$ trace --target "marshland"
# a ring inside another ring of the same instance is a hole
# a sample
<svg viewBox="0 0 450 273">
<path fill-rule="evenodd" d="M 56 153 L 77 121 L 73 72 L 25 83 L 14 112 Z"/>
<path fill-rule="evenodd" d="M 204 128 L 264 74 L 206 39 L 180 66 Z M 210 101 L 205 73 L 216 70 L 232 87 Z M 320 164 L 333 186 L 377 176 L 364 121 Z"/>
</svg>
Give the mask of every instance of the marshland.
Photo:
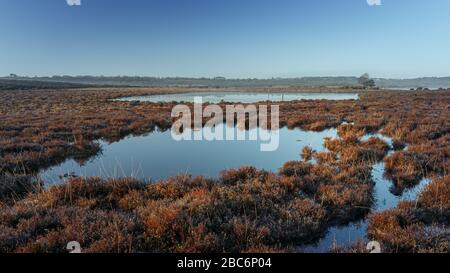
<svg viewBox="0 0 450 273">
<path fill-rule="evenodd" d="M 208 90 L 179 87 L 129 88 L 125 87 L 19 90 L 0 90 L 0 252 L 64 252 L 68 241 L 78 241 L 86 252 L 365 252 L 367 242 L 373 240 L 380 242 L 384 252 L 449 252 L 450 177 L 448 173 L 450 165 L 450 90 L 426 91 L 350 90 L 342 88 L 306 90 L 292 87 L 271 87 L 268 97 L 264 88 L 244 89 L 215 88 Z M 253 92 L 262 96 L 255 101 L 259 105 L 267 104 L 272 97 L 280 107 L 280 148 L 275 152 L 262 153 L 255 147 L 258 143 L 172 142 L 169 131 L 174 121 L 170 111 L 179 102 L 173 97 L 199 95 L 212 96 L 216 93 L 226 96 L 216 101 L 223 108 L 227 105 L 226 94 L 239 98 L 239 91 L 245 91 L 242 103 L 247 103 Z M 166 100 L 146 100 L 155 96 L 171 98 Z M 299 93 L 306 93 L 305 97 L 294 97 Z M 332 94 L 333 99 L 327 99 L 325 94 Z"/>
</svg>

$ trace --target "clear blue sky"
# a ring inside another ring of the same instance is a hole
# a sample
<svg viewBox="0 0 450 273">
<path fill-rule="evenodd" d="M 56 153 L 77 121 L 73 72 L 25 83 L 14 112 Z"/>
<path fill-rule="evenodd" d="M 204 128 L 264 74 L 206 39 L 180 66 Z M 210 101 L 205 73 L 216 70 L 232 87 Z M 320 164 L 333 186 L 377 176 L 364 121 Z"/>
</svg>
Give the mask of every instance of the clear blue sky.
<svg viewBox="0 0 450 273">
<path fill-rule="evenodd" d="M 387 77 L 450 76 L 450 0 L 382 0 L 382 6 L 369 6 L 366 0 L 82 0 L 82 6 L 68 6 L 65 0 L 0 0 L 0 76 L 12 73 L 32 76 L 57 75 L 120 75 L 212 77 L 217 76 L 244 78 L 351 75 L 359 75 L 366 71 L 376 77 Z"/>
</svg>

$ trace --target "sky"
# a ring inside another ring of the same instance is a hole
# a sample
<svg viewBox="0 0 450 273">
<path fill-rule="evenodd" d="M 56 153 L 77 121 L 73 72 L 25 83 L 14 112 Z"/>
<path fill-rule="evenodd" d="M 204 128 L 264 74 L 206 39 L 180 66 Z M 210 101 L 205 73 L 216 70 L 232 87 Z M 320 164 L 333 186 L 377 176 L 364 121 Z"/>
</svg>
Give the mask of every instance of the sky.
<svg viewBox="0 0 450 273">
<path fill-rule="evenodd" d="M 450 0 L 172 0 L 82 0 L 80 5 L 67 5 L 80 0 L 0 0 L 0 77 L 11 73 L 30 76 L 75 75 L 117 75 L 207 77 L 223 76 L 229 78 L 256 78 L 322 76 L 358 76 L 365 72 L 374 77 L 399 78 L 411 78 L 425 76 L 450 76 Z"/>
</svg>

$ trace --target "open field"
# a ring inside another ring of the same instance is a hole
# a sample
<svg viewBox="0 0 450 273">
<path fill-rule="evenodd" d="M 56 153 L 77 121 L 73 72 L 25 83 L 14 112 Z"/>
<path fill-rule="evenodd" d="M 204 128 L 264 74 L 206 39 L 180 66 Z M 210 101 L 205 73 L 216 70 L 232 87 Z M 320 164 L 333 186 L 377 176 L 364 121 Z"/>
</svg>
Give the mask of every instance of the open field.
<svg viewBox="0 0 450 273">
<path fill-rule="evenodd" d="M 298 161 L 286 162 L 276 174 L 245 166 L 236 170 L 224 170 L 219 178 L 211 179 L 184 175 L 149 184 L 129 178 L 105 181 L 98 178 L 73 178 L 64 184 L 47 188 L 33 177 L 36 172 L 70 158 L 82 161 L 98 153 L 100 148 L 92 141 L 100 138 L 109 141 L 117 141 L 131 134 L 138 135 L 150 132 L 156 128 L 169 129 L 173 121 L 169 114 L 176 103 L 121 102 L 111 100 L 127 96 L 195 91 L 187 88 L 85 88 L 87 89 L 0 91 L 0 252 L 64 252 L 66 242 L 74 240 L 79 241 L 87 252 L 294 252 L 297 246 L 318 240 L 330 226 L 348 223 L 365 217 L 369 218 L 368 237 L 380 241 L 387 252 L 449 252 L 448 229 L 450 202 L 450 91 L 359 91 L 360 100 L 330 101 L 302 101 L 280 102 L 280 125 L 318 131 L 328 128 L 338 128 L 339 139 L 324 139 L 328 152 L 300 151 Z M 415 186 L 424 176 L 433 180 L 420 194 L 415 202 L 402 202 L 396 209 L 371 214 L 374 182 L 370 174 L 374 162 L 384 162 L 386 173 L 398 193 Z M 388 144 L 378 137 L 361 140 L 362 135 L 377 132 L 393 138 L 395 151 L 389 152 Z M 296 87 L 280 88 L 271 91 L 296 92 Z M 333 251 L 363 251 L 356 245 L 351 249 Z M 325 92 L 330 90 L 313 88 L 308 91 Z M 344 88 L 333 92 L 349 92 Z"/>
</svg>

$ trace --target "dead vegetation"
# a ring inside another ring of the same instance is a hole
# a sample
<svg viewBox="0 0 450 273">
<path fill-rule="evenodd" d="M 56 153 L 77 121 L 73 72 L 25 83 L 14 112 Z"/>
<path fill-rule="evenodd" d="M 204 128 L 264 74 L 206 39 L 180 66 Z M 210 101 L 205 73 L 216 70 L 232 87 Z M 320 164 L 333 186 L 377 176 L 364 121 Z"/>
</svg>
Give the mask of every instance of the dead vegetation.
<svg viewBox="0 0 450 273">
<path fill-rule="evenodd" d="M 386 175 L 393 181 L 397 191 L 401 192 L 406 188 L 413 187 L 425 177 L 432 175 L 447 175 L 450 168 L 450 148 L 450 135 L 446 135 L 435 140 L 427 141 L 421 144 L 410 145 L 406 150 L 398 151 L 385 158 Z"/>
<path fill-rule="evenodd" d="M 159 128 L 165 129 L 171 127 L 170 111 L 175 103 L 114 102 L 110 99 L 125 96 L 190 91 L 186 89 L 149 88 L 145 89 L 95 89 L 23 91 L 0 91 L 0 252 L 64 252 L 66 242 L 73 240 L 79 241 L 86 252 L 279 252 L 292 250 L 296 245 L 314 241 L 322 236 L 328 226 L 338 223 L 343 224 L 367 216 L 373 203 L 373 184 L 371 173 L 373 163 L 384 160 L 387 175 L 399 189 L 413 186 L 424 177 L 437 177 L 421 194 L 416 202 L 401 203 L 397 208 L 370 216 L 369 237 L 382 241 L 388 252 L 448 252 L 448 240 L 444 235 L 448 225 L 449 195 L 449 119 L 450 91 L 404 92 L 371 91 L 360 93 L 360 101 L 297 101 L 280 103 L 280 123 L 284 126 L 313 130 L 321 130 L 334 127 L 338 129 L 339 139 L 325 139 L 326 152 L 317 152 L 307 148 L 301 151 L 304 161 L 287 161 L 277 174 L 261 171 L 251 167 L 224 171 L 218 180 L 210 180 L 200 177 L 175 177 L 149 185 L 130 179 L 104 181 L 97 178 L 76 178 L 63 185 L 55 186 L 45 190 L 36 186 L 30 175 L 39 170 L 70 158 L 82 161 L 99 152 L 95 139 L 116 141 L 130 134 L 143 134 Z M 391 147 L 377 136 L 362 141 L 360 136 L 380 131 L 394 139 L 392 147 L 396 152 L 386 156 Z"/>
<path fill-rule="evenodd" d="M 39 189 L 42 185 L 36 179 L 30 176 L 24 175 L 15 175 L 5 174 L 0 176 L 0 201 L 7 201 L 9 202 L 23 198 L 28 193 L 33 192 Z"/>
<path fill-rule="evenodd" d="M 450 176 L 442 177 L 434 180 L 422 191 L 415 202 L 401 202 L 396 208 L 371 215 L 369 221 L 368 235 L 372 238 L 378 241 L 383 245 L 384 251 L 389 252 L 431 252 L 448 253 L 450 250 L 450 244 L 448 239 L 450 214 Z"/>
<path fill-rule="evenodd" d="M 180 176 L 156 184 L 144 184 L 138 181 L 127 179 L 104 181 L 95 178 L 83 179 L 74 179 L 63 185 L 55 186 L 48 190 L 33 194 L 9 207 L 3 207 L 0 214 L 0 252 L 64 252 L 67 240 L 78 240 L 84 247 L 84 251 L 91 252 L 235 252 L 264 248 L 268 250 L 302 241 L 308 241 L 320 234 L 326 226 L 328 216 L 326 210 L 312 199 L 298 197 L 293 184 L 279 182 L 284 178 L 250 168 L 244 168 L 237 170 L 225 171 L 219 181 L 210 181 L 200 177 Z"/>
<path fill-rule="evenodd" d="M 450 214 L 450 177 L 446 176 L 441 178 L 436 178 L 423 189 L 415 201 L 408 201 L 400 202 L 397 207 L 389 210 L 372 214 L 369 216 L 368 235 L 370 240 L 375 240 L 380 243 L 382 252 L 397 253 L 448 253 L 450 250 L 450 243 L 448 239 Z M 359 241 L 349 247 L 333 246 L 330 252 L 339 253 L 367 253 L 367 241 Z"/>
</svg>

